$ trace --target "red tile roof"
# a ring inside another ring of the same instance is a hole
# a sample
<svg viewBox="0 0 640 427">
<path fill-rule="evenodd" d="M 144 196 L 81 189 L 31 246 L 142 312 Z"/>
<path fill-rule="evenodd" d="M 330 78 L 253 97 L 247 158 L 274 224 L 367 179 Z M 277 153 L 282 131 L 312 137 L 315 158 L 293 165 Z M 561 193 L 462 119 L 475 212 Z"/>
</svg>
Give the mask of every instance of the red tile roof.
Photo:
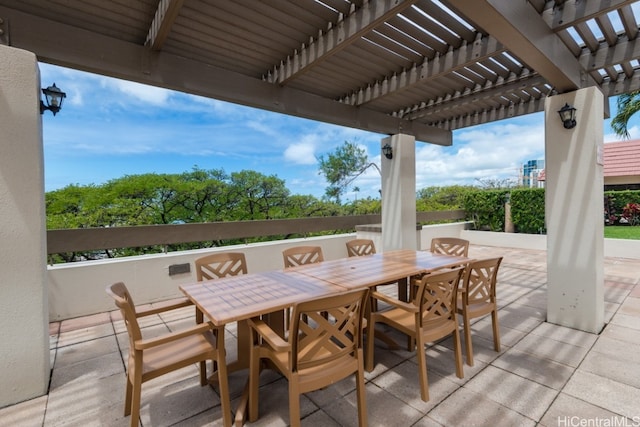
<svg viewBox="0 0 640 427">
<path fill-rule="evenodd" d="M 629 140 L 631 141 L 604 143 L 604 177 L 623 176 L 631 176 L 640 175 L 640 140 Z"/>
<path fill-rule="evenodd" d="M 603 157 L 604 162 L 603 177 L 632 176 L 640 176 L 640 140 L 631 140 L 629 141 L 605 143 Z M 545 170 L 542 170 L 537 179 L 539 181 L 546 181 Z"/>
</svg>

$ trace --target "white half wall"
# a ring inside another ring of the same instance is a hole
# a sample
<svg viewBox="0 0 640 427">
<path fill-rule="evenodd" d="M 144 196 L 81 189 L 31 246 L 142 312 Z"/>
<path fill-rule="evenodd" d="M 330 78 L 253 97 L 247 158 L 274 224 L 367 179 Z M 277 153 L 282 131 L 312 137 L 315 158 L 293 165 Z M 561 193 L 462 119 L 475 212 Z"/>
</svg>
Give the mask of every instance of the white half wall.
<svg viewBox="0 0 640 427">
<path fill-rule="evenodd" d="M 0 271 L 0 375 L 0 408 L 45 394 L 48 386 L 50 369 L 46 272 L 46 245 L 42 131 L 42 120 L 39 111 L 40 76 L 36 58 L 33 53 L 0 45 L 0 257 L 2 264 Z"/>
<path fill-rule="evenodd" d="M 137 305 L 166 300 L 183 296 L 177 286 L 197 281 L 193 263 L 197 258 L 218 252 L 244 252 L 249 273 L 282 269 L 283 265 L 282 251 L 293 246 L 312 245 L 321 247 L 325 259 L 329 260 L 347 257 L 346 242 L 355 238 L 355 234 L 346 234 L 265 242 L 186 251 L 174 252 L 53 265 L 48 267 L 50 321 L 56 321 L 115 310 L 114 301 L 105 293 L 105 288 L 113 283 L 121 281 L 126 284 Z M 170 265 L 189 264 L 190 272 L 169 275 Z"/>
</svg>

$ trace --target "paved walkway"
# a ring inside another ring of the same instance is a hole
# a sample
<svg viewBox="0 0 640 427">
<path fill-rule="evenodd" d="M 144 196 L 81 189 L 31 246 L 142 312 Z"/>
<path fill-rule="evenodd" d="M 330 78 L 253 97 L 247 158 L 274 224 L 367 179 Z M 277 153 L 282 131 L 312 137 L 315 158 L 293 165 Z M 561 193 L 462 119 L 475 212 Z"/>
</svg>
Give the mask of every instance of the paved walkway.
<svg viewBox="0 0 640 427">
<path fill-rule="evenodd" d="M 471 257 L 505 256 L 499 275 L 500 326 L 503 347 L 500 353 L 493 352 L 490 321 L 484 318 L 473 325 L 475 366 L 464 365 L 464 379 L 456 378 L 450 339 L 437 343 L 426 349 L 431 401 L 421 402 L 415 354 L 404 350 L 389 351 L 382 344 L 376 348 L 376 369 L 367 375 L 367 400 L 370 426 L 559 426 L 640 426 L 640 261 L 616 258 L 605 259 L 606 328 L 598 335 L 545 323 L 546 301 L 546 253 L 542 251 L 519 250 L 471 245 Z M 104 314 L 50 324 L 52 371 L 50 394 L 0 410 L 0 426 L 127 426 L 130 420 L 123 416 L 127 340 L 123 322 Z M 141 419 L 142 426 L 221 426 L 219 399 L 213 387 L 199 387 L 196 365 L 143 384 Z M 357 418 L 354 380 L 348 379 L 328 388 L 305 395 L 301 401 L 304 426 L 356 426 Z M 260 396 L 260 419 L 250 426 L 283 426 L 288 424 L 287 382 L 273 372 L 263 372 Z M 161 334 L 193 322 L 193 309 L 187 309 L 172 317 L 159 317 L 145 323 L 145 335 Z M 236 404 L 246 380 L 246 371 L 231 374 L 232 407 Z M 235 359 L 235 330 L 231 328 L 227 334 L 228 359 Z"/>
</svg>

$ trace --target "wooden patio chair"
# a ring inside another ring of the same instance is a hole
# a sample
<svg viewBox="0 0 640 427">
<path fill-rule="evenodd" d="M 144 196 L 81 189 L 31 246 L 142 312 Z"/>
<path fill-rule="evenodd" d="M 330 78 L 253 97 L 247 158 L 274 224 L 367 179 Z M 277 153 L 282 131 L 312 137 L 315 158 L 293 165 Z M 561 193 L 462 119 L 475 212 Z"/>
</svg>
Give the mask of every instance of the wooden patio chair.
<svg viewBox="0 0 640 427">
<path fill-rule="evenodd" d="M 194 261 L 197 281 L 212 280 L 230 276 L 234 276 L 242 274 L 247 274 L 248 270 L 246 260 L 244 253 L 238 252 L 221 252 L 201 257 Z M 203 313 L 196 309 L 196 323 L 203 323 Z"/>
<path fill-rule="evenodd" d="M 347 253 L 349 257 L 364 256 L 374 254 L 376 253 L 376 249 L 373 240 L 369 239 L 355 239 L 346 242 Z"/>
<path fill-rule="evenodd" d="M 316 263 L 324 261 L 322 249 L 320 246 L 300 246 L 287 249 L 282 252 L 284 263 L 284 267 L 287 268 L 303 265 Z"/>
<path fill-rule="evenodd" d="M 457 311 L 463 318 L 466 357 L 468 366 L 474 365 L 471 334 L 470 319 L 484 316 L 490 313 L 492 318 L 492 326 L 495 352 L 499 352 L 501 347 L 498 317 L 498 309 L 496 299 L 496 288 L 498 271 L 503 257 L 473 261 L 467 266 L 463 278 L 463 284 L 458 296 L 458 302 Z"/>
<path fill-rule="evenodd" d="M 435 341 L 453 334 L 456 371 L 457 378 L 463 378 L 463 371 L 459 329 L 456 312 L 458 284 L 464 267 L 459 267 L 425 275 L 418 282 L 418 290 L 412 302 L 403 302 L 378 292 L 372 292 L 374 297 L 392 306 L 389 310 L 372 313 L 369 320 L 370 328 L 375 328 L 375 323 L 384 323 L 407 335 L 409 339 L 410 350 L 416 348 L 422 400 L 429 401 L 425 344 Z M 371 370 L 373 366 L 373 340 L 368 340 L 367 359 L 367 370 Z M 417 342 L 417 346 L 412 346 L 413 342 Z"/>
<path fill-rule="evenodd" d="M 213 280 L 231 276 L 247 274 L 248 271 L 245 254 L 241 252 L 220 252 L 200 257 L 194 261 L 197 281 Z M 241 335 L 248 335 L 248 327 L 245 322 L 238 322 L 238 333 Z M 195 311 L 196 323 L 204 323 L 204 314 L 196 307 Z M 201 362 L 201 369 L 206 369 L 205 362 Z M 215 362 L 213 366 L 214 372 L 217 368 Z"/>
<path fill-rule="evenodd" d="M 469 241 L 464 239 L 459 238 L 445 237 L 441 237 L 437 238 L 433 238 L 431 241 L 430 252 L 437 254 L 441 254 L 467 257 L 469 248 Z"/>
<path fill-rule="evenodd" d="M 242 274 L 247 274 L 247 265 L 244 253 L 238 252 L 221 252 L 202 257 L 195 260 L 196 275 L 198 281 L 209 280 Z"/>
<path fill-rule="evenodd" d="M 219 349 L 216 343 L 224 341 L 224 328 L 216 328 L 210 323 L 202 323 L 186 329 L 151 338 L 143 338 L 138 322 L 138 318 L 161 313 L 190 305 L 190 301 L 184 301 L 172 305 L 144 310 L 136 310 L 133 300 L 124 283 L 118 282 L 106 288 L 106 292 L 113 298 L 123 317 L 129 337 L 129 352 L 127 366 L 127 379 L 124 416 L 131 415 L 131 427 L 138 426 L 140 410 L 142 384 L 157 377 L 200 362 L 200 385 L 207 385 L 208 381 L 204 367 L 206 360 L 216 362 L 226 356 Z M 219 363 L 218 377 L 224 426 L 231 427 L 231 410 L 227 375 L 225 363 Z"/>
<path fill-rule="evenodd" d="M 359 425 L 363 427 L 367 425 L 362 329 L 363 313 L 369 291 L 368 289 L 359 289 L 351 291 L 298 303 L 293 306 L 293 315 L 286 341 L 259 318 L 253 318 L 249 322 L 254 335 L 254 344 L 251 348 L 249 383 L 249 421 L 256 421 L 258 417 L 259 378 L 262 359 L 266 359 L 288 379 L 289 387 L 290 426 L 300 426 L 300 394 L 323 388 L 355 373 L 357 394 Z M 325 317 L 327 311 L 330 315 Z"/>
</svg>

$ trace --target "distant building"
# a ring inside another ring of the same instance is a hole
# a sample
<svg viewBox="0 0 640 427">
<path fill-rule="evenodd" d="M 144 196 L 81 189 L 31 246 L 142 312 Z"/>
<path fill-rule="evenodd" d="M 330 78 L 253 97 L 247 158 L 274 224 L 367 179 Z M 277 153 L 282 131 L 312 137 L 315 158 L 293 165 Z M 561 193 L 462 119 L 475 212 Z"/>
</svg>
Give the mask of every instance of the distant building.
<svg viewBox="0 0 640 427">
<path fill-rule="evenodd" d="M 604 191 L 617 190 L 640 190 L 640 140 L 630 140 L 632 141 L 614 142 L 604 143 L 603 157 L 604 171 Z M 538 187 L 544 187 L 545 181 L 545 172 L 544 169 L 538 173 L 537 177 Z"/>
<path fill-rule="evenodd" d="M 523 187 L 533 188 L 544 187 L 543 183 L 540 183 L 539 175 L 544 172 L 545 162 L 544 160 L 530 160 L 523 164 L 521 169 L 520 180 L 519 185 Z"/>
</svg>

